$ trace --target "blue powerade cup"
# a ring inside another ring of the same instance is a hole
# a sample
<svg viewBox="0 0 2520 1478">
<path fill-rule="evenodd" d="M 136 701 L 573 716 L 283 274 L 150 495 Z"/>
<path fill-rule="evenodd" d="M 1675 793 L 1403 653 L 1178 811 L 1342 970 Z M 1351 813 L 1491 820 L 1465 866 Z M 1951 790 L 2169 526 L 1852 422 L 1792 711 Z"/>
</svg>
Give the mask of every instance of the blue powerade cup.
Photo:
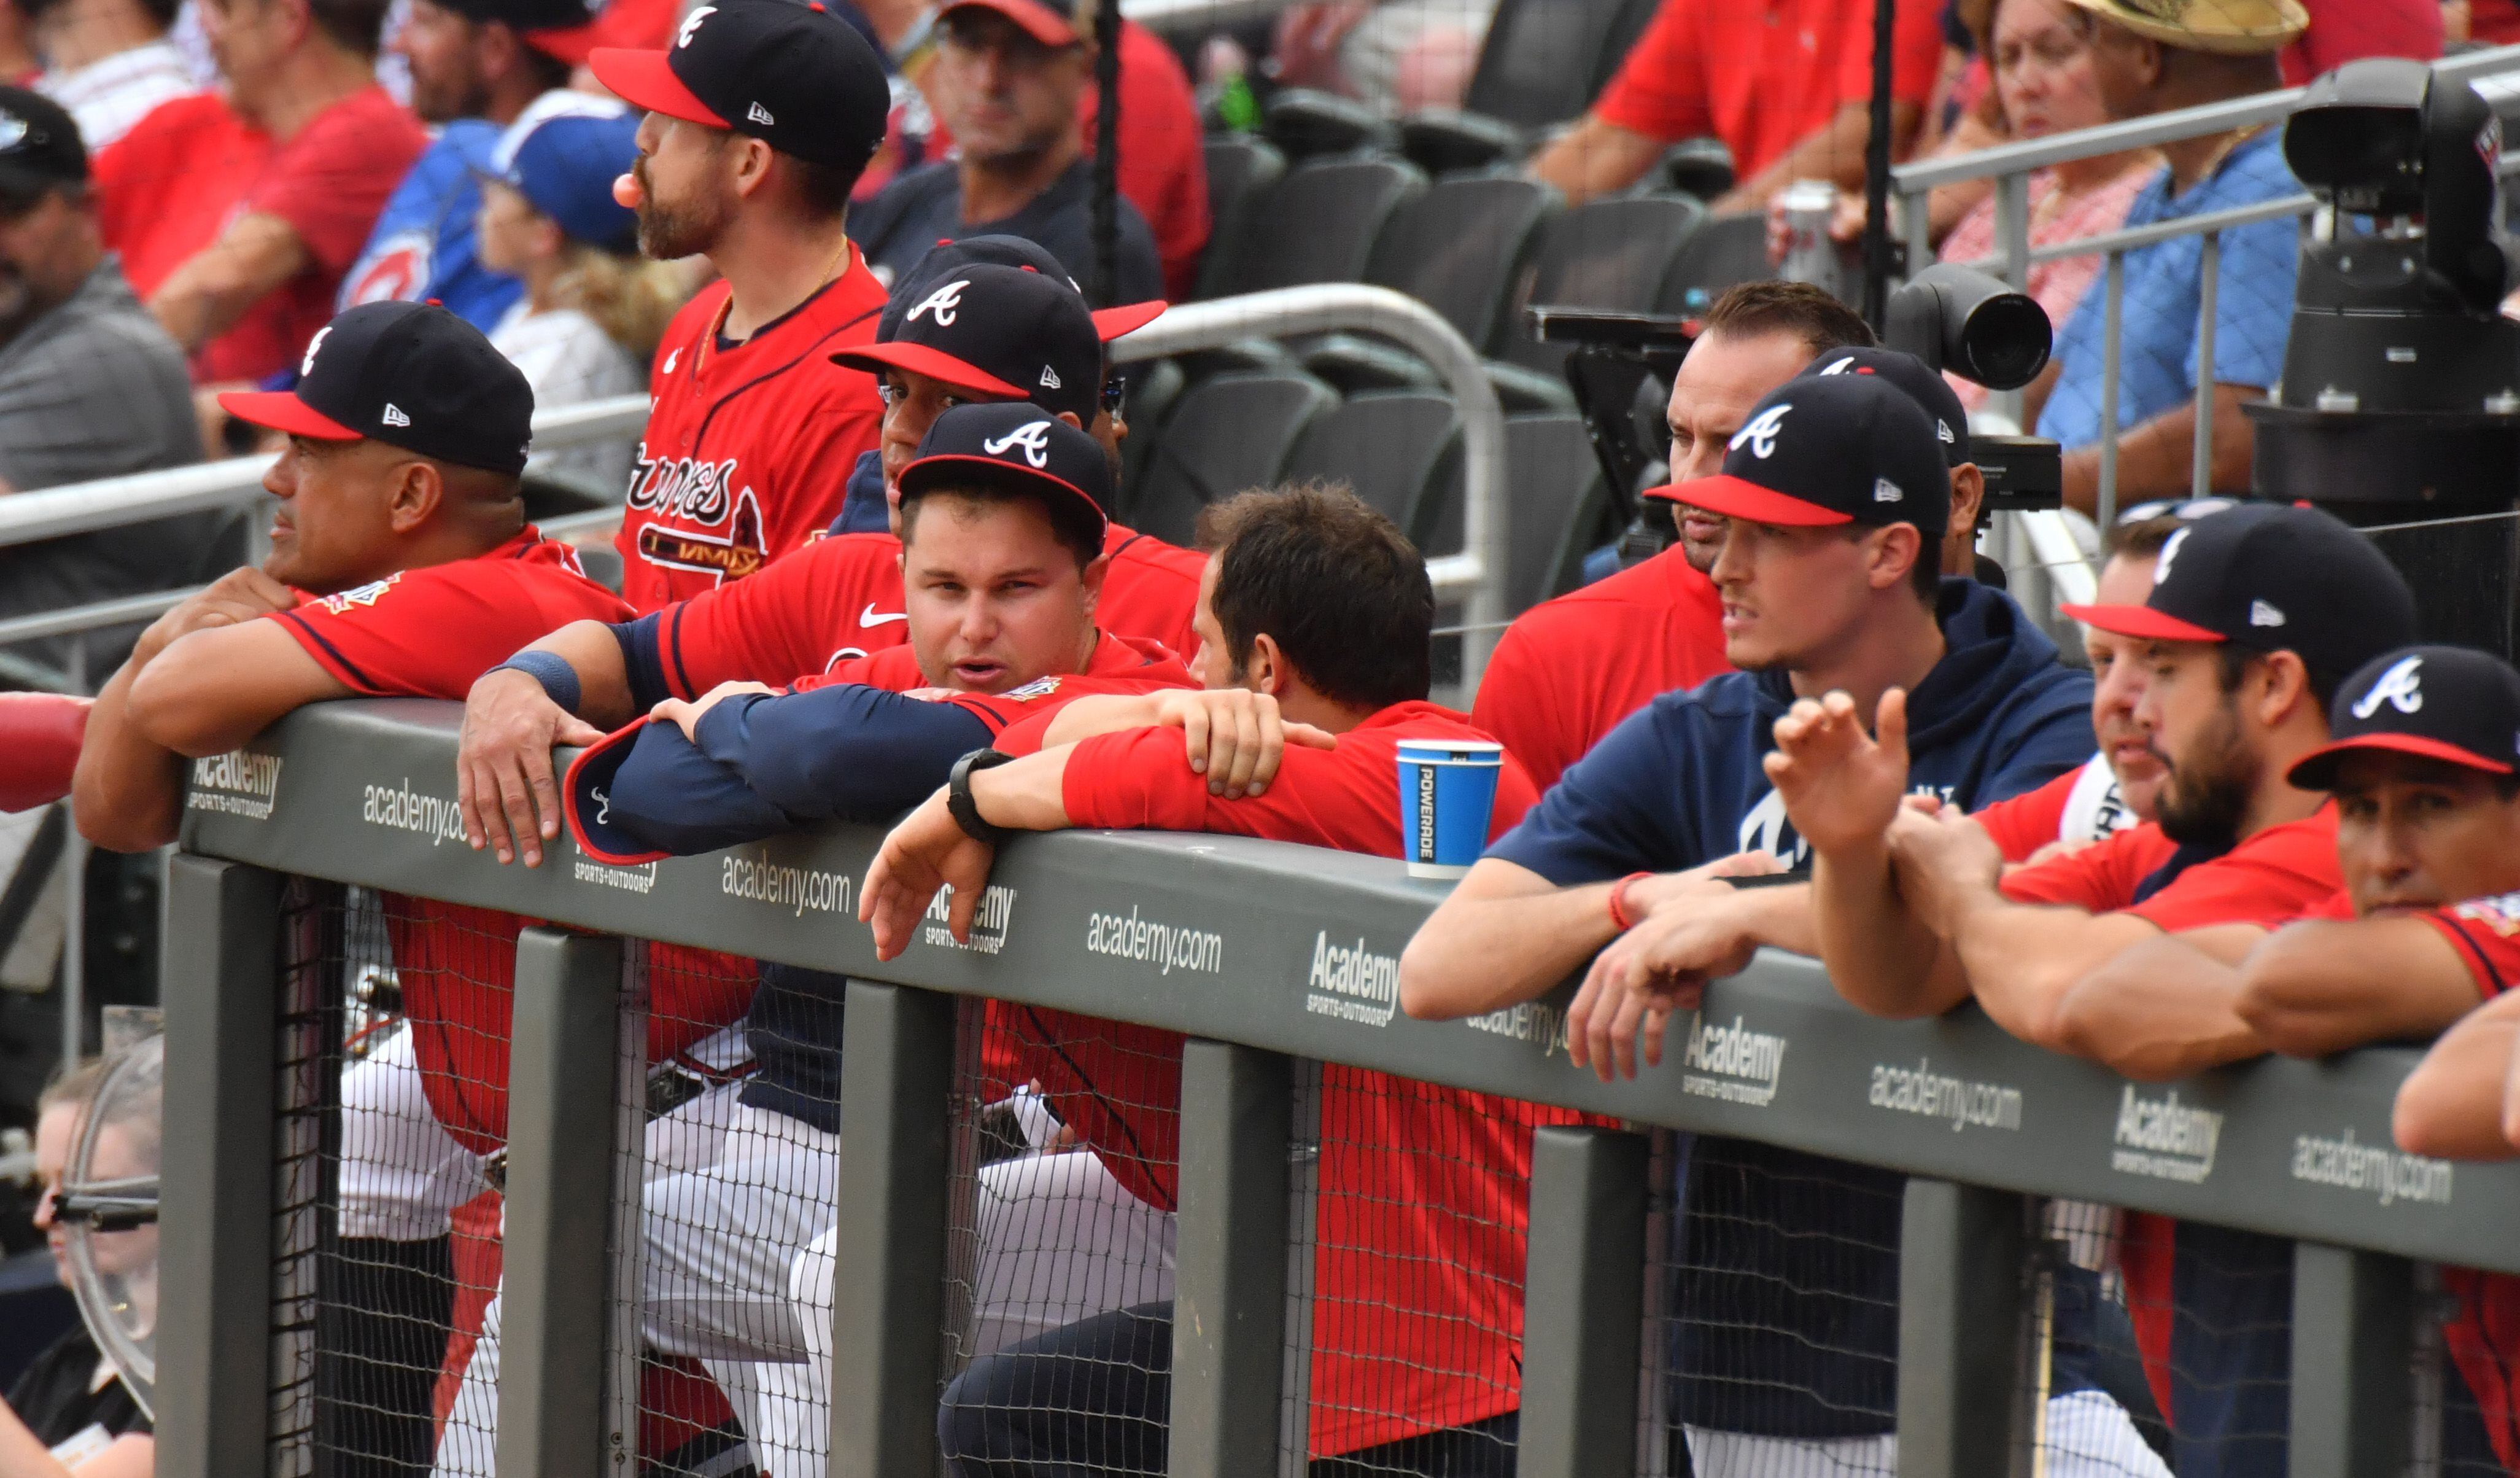
<svg viewBox="0 0 2520 1478">
<path fill-rule="evenodd" d="M 1462 878 L 1482 854 L 1487 844 L 1504 753 L 1502 745 L 1492 741 L 1406 739 L 1399 741 L 1397 760 L 1403 832 L 1403 853 L 1411 876 L 1435 879 Z"/>
</svg>

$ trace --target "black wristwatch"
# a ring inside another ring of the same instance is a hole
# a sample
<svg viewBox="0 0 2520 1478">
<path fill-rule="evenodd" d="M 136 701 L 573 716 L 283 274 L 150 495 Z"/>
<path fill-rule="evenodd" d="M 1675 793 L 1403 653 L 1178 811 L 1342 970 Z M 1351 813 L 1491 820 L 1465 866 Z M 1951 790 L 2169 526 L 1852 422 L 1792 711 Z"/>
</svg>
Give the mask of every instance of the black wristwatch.
<svg viewBox="0 0 2520 1478">
<path fill-rule="evenodd" d="M 972 773 L 1008 763 L 1015 757 L 988 748 L 981 748 L 962 756 L 952 766 L 947 787 L 949 813 L 968 837 L 993 847 L 1000 846 L 1014 833 L 986 821 L 980 814 L 969 788 Z"/>
</svg>

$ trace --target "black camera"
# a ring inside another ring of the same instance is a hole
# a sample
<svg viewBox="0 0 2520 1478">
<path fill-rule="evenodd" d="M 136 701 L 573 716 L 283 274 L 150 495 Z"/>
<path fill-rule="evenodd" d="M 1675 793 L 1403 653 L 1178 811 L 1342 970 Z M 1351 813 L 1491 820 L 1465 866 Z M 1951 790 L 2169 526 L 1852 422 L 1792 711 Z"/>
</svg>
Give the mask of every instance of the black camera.
<svg viewBox="0 0 2520 1478">
<path fill-rule="evenodd" d="M 1986 273 L 1966 266 L 1939 263 L 1924 268 L 1889 296 L 1883 336 L 1887 347 L 1913 354 L 1930 365 L 1997 391 L 2016 390 L 2031 383 L 2046 368 L 2052 346 L 2052 327 L 2039 302 Z M 2032 437 L 1972 434 L 1970 450 L 1985 479 L 1984 512 L 2054 509 L 2062 504 L 2061 450 L 2055 441 Z"/>
</svg>

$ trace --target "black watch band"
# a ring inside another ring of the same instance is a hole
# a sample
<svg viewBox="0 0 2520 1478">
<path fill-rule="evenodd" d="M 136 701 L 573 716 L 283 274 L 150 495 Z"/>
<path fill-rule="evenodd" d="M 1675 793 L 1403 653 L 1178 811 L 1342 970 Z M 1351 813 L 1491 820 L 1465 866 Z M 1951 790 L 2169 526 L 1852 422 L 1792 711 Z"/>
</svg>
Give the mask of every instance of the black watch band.
<svg viewBox="0 0 2520 1478">
<path fill-rule="evenodd" d="M 981 817 L 970 790 L 970 777 L 972 773 L 1009 763 L 1014 757 L 986 747 L 965 754 L 952 765 L 947 786 L 948 811 L 968 837 L 993 847 L 1000 846 L 1013 834 L 1011 830 L 994 825 Z"/>
</svg>

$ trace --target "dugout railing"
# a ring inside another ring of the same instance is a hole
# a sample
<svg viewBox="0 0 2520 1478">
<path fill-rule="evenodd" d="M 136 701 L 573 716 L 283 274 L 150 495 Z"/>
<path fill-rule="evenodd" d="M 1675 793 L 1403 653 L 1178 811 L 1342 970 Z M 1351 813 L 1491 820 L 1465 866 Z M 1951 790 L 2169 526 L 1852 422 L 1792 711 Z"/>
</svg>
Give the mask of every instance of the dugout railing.
<svg viewBox="0 0 2520 1478">
<path fill-rule="evenodd" d="M 157 1369 L 158 1472 L 178 1478 L 310 1470 L 301 1397 L 288 1397 L 322 1320 L 308 1258 L 324 1244 L 325 1084 L 308 1074 L 338 983 L 288 963 L 310 896 L 348 885 L 537 916 L 517 949 L 506 1197 L 506 1324 L 496 1468 L 501 1475 L 618 1473 L 636 1354 L 621 1305 L 625 1146 L 636 1157 L 641 996 L 626 941 L 671 941 L 848 975 L 836 1230 L 849 1268 L 834 1291 L 829 1472 L 860 1478 L 925 1478 L 937 1468 L 936 1395 L 948 1336 L 957 1003 L 985 995 L 1189 1033 L 1183 1079 L 1170 1472 L 1187 1476 L 1280 1472 L 1289 1312 L 1290 1106 L 1306 1064 L 1334 1063 L 1609 1116 L 1627 1128 L 1541 1130 L 1532 1168 L 1519 1471 L 1536 1478 L 1633 1471 L 1657 1439 L 1648 1322 L 1648 1131 L 1716 1132 L 1909 1173 L 1899 1245 L 1898 1473 L 1912 1478 L 2025 1472 L 2020 1333 L 2038 1311 L 2026 1198 L 2077 1198 L 2295 1239 L 2289 1471 L 2301 1477 L 2439 1471 L 2423 1462 L 2432 1264 L 2520 1272 L 2520 1173 L 2397 1153 L 2391 1104 L 2415 1051 L 2373 1047 L 2322 1063 L 2270 1060 L 2171 1085 L 2143 1085 L 2018 1043 L 1972 1009 L 1928 1022 L 1881 1023 L 1843 1005 L 1812 961 L 1772 954 L 1712 989 L 1660 1068 L 1606 1085 L 1565 1059 L 1561 993 L 1477 1021 L 1423 1023 L 1397 1011 L 1396 957 L 1442 891 L 1389 861 L 1226 838 L 1095 832 L 1017 840 L 998 859 L 988 948 L 925 939 L 882 965 L 852 910 L 879 830 L 850 826 L 629 869 L 594 863 L 565 842 L 540 870 L 502 866 L 464 844 L 454 812 L 452 706 L 384 700 L 304 710 L 237 755 L 197 764 L 167 895 L 162 1288 Z M 1196 974 L 1091 948 L 1091 921 L 1118 916 L 1205 938 Z M 1949 1085 L 1885 1095 L 1885 1074 Z"/>
</svg>

